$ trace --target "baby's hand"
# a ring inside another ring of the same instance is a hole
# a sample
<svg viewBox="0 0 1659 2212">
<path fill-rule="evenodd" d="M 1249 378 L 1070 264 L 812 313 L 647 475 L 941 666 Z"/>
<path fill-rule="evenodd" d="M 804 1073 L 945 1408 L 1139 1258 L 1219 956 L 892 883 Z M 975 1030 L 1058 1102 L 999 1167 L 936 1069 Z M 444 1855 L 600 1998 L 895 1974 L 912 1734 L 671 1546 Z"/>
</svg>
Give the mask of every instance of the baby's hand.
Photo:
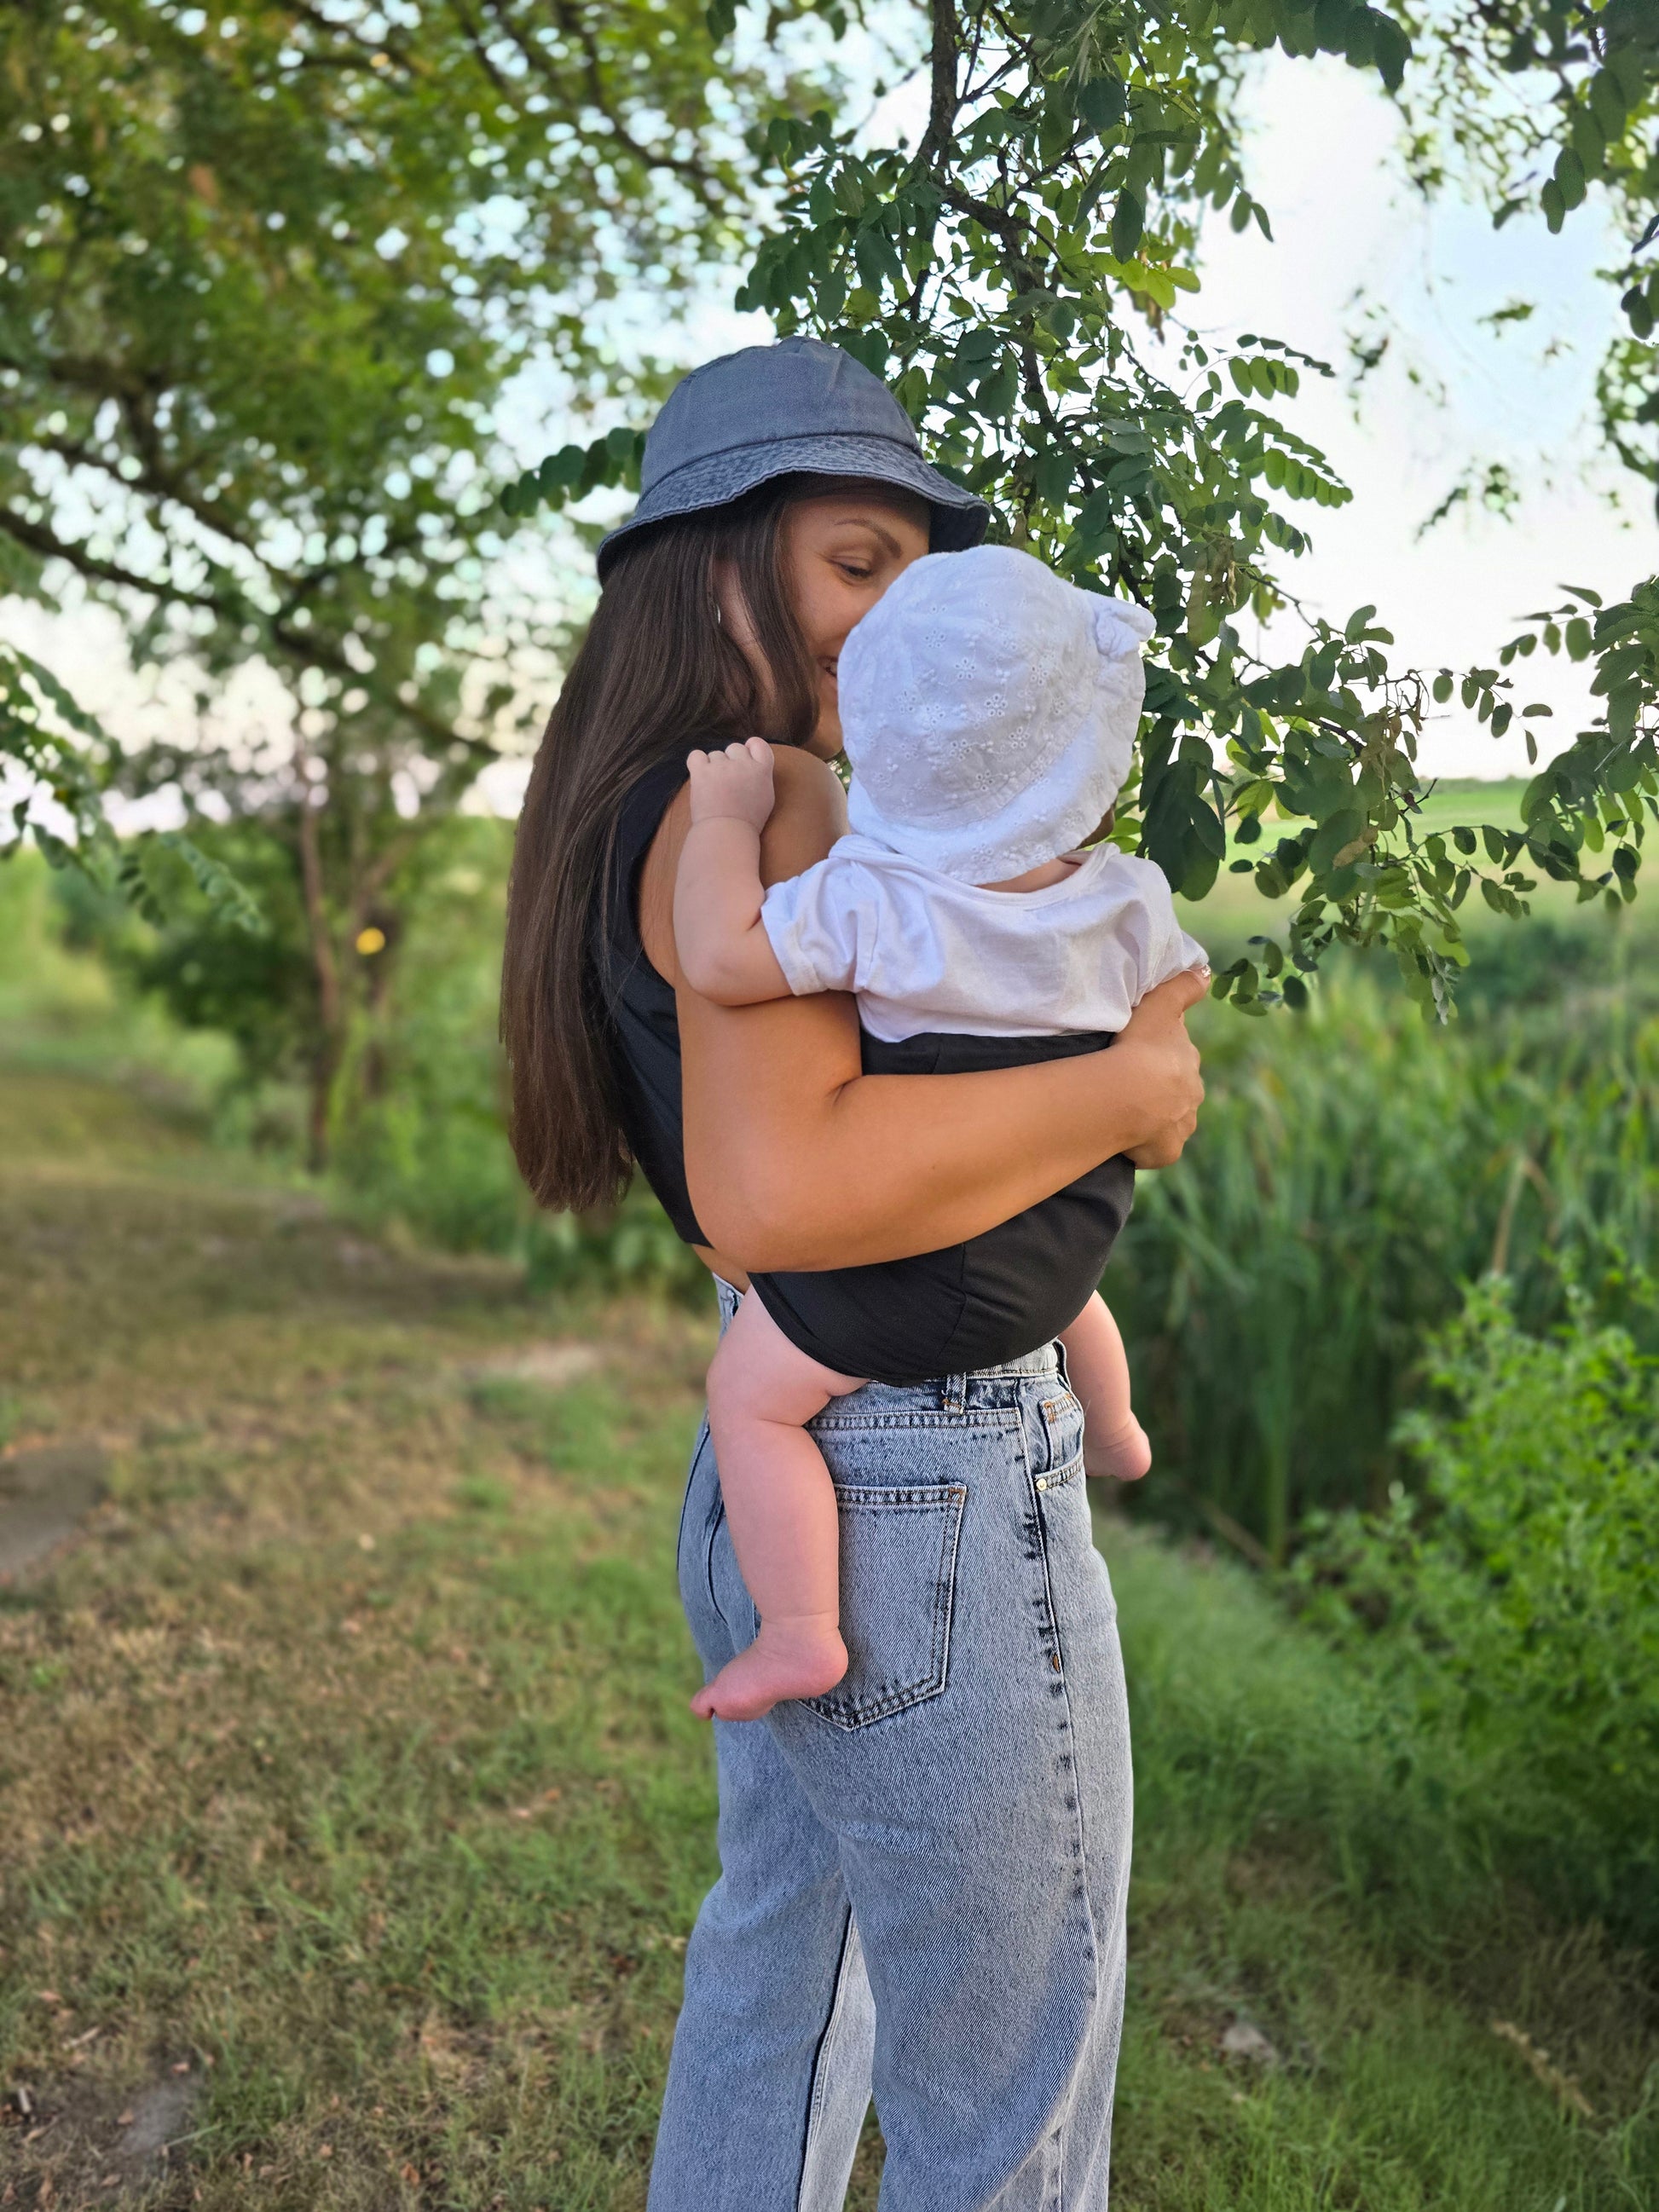
<svg viewBox="0 0 1659 2212">
<path fill-rule="evenodd" d="M 774 807 L 774 772 L 771 746 L 757 736 L 711 753 L 695 750 L 688 755 L 692 824 L 719 818 L 735 818 L 749 823 L 757 832 L 763 828 Z"/>
</svg>

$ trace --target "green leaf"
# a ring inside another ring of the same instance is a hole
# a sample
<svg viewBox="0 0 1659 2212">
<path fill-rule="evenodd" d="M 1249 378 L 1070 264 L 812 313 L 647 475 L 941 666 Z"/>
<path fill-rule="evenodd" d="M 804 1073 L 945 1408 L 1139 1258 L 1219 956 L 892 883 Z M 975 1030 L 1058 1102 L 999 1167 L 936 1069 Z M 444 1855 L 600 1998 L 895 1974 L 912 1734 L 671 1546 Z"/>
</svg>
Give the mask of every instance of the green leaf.
<svg viewBox="0 0 1659 2212">
<path fill-rule="evenodd" d="M 1389 15 L 1377 11 L 1373 14 L 1373 51 L 1376 65 L 1389 91 L 1398 91 L 1413 51 L 1411 40 L 1402 26 Z"/>
<path fill-rule="evenodd" d="M 976 389 L 979 409 L 988 421 L 1005 422 L 1012 414 L 1018 396 L 1019 384 L 1018 364 L 1013 354 L 1008 353 L 994 373 L 983 380 Z"/>
<path fill-rule="evenodd" d="M 1052 449 L 1038 456 L 1033 470 L 1033 480 L 1039 496 L 1056 506 L 1065 499 L 1076 471 L 1076 461 L 1072 454 L 1058 449 Z"/>
<path fill-rule="evenodd" d="M 1357 807 L 1346 807 L 1326 818 L 1317 825 L 1309 852 L 1309 866 L 1316 876 L 1327 874 L 1336 864 L 1337 855 L 1362 836 L 1367 825 L 1364 811 Z"/>
<path fill-rule="evenodd" d="M 1572 147 L 1567 146 L 1559 150 L 1554 167 L 1553 180 L 1563 210 L 1571 210 L 1583 203 L 1587 191 L 1583 163 Z"/>
<path fill-rule="evenodd" d="M 1341 53 L 1346 52 L 1352 9 L 1346 0 L 1317 0 L 1315 10 L 1315 36 L 1319 49 L 1328 53 Z"/>
<path fill-rule="evenodd" d="M 1590 106 L 1606 140 L 1614 143 L 1622 136 L 1626 121 L 1627 105 L 1617 77 L 1610 70 L 1601 70 L 1589 81 L 1589 94 Z"/>
<path fill-rule="evenodd" d="M 568 444 L 542 461 L 538 473 L 540 489 L 545 495 L 567 491 L 580 480 L 586 463 L 586 450 L 578 445 Z"/>
<path fill-rule="evenodd" d="M 1580 106 L 1574 109 L 1570 126 L 1571 143 L 1585 177 L 1600 175 L 1606 160 L 1606 139 L 1591 108 Z"/>
<path fill-rule="evenodd" d="M 1076 101 L 1077 110 L 1089 127 L 1096 135 L 1103 135 L 1118 126 L 1127 112 L 1127 94 L 1120 78 L 1109 73 L 1093 78 L 1079 88 Z"/>
</svg>

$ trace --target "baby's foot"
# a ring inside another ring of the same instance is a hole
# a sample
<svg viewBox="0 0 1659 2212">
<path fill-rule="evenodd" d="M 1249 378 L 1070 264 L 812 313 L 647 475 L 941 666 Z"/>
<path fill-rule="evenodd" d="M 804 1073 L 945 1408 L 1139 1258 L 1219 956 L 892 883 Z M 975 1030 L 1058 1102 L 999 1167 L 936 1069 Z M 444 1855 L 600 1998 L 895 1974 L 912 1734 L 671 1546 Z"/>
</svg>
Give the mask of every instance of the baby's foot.
<svg viewBox="0 0 1659 2212">
<path fill-rule="evenodd" d="M 1097 1437 L 1085 1424 L 1085 1472 L 1089 1478 L 1109 1478 L 1125 1482 L 1138 1480 L 1146 1474 L 1152 1463 L 1151 1444 L 1141 1425 L 1132 1415 L 1122 1427 L 1108 1436 Z"/>
<path fill-rule="evenodd" d="M 835 1686 L 847 1673 L 848 1654 L 833 1613 L 765 1620 L 754 1643 L 722 1668 L 691 1700 L 691 1711 L 699 1717 L 738 1721 L 758 1719 L 780 1701 L 822 1695 Z"/>
</svg>

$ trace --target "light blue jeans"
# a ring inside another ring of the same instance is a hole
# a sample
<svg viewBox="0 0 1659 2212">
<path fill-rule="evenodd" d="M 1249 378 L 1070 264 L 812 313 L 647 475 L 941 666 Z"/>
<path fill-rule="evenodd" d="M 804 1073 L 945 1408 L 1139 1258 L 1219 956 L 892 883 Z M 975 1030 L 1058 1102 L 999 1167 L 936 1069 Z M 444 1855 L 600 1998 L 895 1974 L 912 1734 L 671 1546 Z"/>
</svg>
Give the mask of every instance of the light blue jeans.
<svg viewBox="0 0 1659 2212">
<path fill-rule="evenodd" d="M 839 2212 L 872 2089 L 886 2144 L 883 2212 L 1104 2212 L 1122 1999 L 1132 1802 L 1127 1720 L 1113 1596 L 1091 1534 L 1081 1456 L 1081 1415 L 1051 1346 L 1005 1366 L 902 1389 L 872 1383 L 830 1406 L 811 1425 L 835 1478 L 841 1511 L 842 1626 L 852 1659 L 846 1679 L 823 1698 L 779 1705 L 763 1723 L 716 1723 L 721 1872 L 693 1930 L 651 2183 L 649 2212 Z M 695 1447 L 679 1539 L 679 1583 L 708 1676 L 753 1639 L 757 1615 L 738 1574 L 706 1427 Z M 723 1322 L 736 1297 L 721 1286 Z"/>
</svg>

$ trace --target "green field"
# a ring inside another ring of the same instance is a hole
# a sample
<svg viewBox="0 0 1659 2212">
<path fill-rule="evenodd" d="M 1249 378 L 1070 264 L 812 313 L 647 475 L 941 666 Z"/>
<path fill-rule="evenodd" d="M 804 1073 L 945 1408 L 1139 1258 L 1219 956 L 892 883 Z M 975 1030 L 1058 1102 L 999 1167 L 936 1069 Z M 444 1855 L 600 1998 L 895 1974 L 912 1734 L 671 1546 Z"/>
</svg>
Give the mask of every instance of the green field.
<svg viewBox="0 0 1659 2212">
<path fill-rule="evenodd" d="M 1279 933 L 1296 905 L 1296 891 L 1277 902 L 1262 898 L 1249 875 L 1231 876 L 1224 867 L 1211 893 L 1200 902 L 1180 902 L 1183 922 L 1200 940 L 1232 949 L 1251 934 Z M 1443 779 L 1431 787 L 1415 819 L 1419 837 L 1449 830 L 1457 823 L 1511 829 L 1520 826 L 1520 802 L 1527 786 L 1522 779 L 1488 780 Z M 1258 859 L 1281 836 L 1293 831 L 1297 824 L 1272 816 L 1263 823 L 1263 842 L 1251 848 L 1230 844 L 1228 860 Z M 1552 915 L 1569 912 L 1576 902 L 1576 891 L 1540 878 L 1534 901 L 1536 910 Z M 1496 918 L 1478 900 L 1463 908 L 1463 919 L 1472 938 L 1486 936 Z"/>
<path fill-rule="evenodd" d="M 315 1196 L 209 1148 L 170 1094 L 15 1063 L 0 1079 L 0 1231 L 8 1470 L 89 1464 L 104 1492 L 75 1536 L 0 1595 L 0 1832 L 6 1839 L 0 1930 L 0 2201 L 45 2206 L 639 2208 L 687 1929 L 714 1868 L 709 1740 L 684 1709 L 695 1668 L 673 1593 L 671 1548 L 711 1315 L 644 1302 L 533 1303 L 505 1263 L 394 1249 L 341 1224 Z M 1456 1789 L 1429 1744 L 1408 1787 L 1368 1679 L 1350 1672 L 1224 1559 L 1105 1523 L 1134 1694 L 1138 1815 L 1129 2027 L 1121 2083 L 1115 2203 L 1134 2212 L 1585 2212 L 1659 2206 L 1651 1970 L 1488 1870 L 1443 1809 Z M 880 2143 L 872 2130 L 851 2202 L 872 2206 Z"/>
</svg>

